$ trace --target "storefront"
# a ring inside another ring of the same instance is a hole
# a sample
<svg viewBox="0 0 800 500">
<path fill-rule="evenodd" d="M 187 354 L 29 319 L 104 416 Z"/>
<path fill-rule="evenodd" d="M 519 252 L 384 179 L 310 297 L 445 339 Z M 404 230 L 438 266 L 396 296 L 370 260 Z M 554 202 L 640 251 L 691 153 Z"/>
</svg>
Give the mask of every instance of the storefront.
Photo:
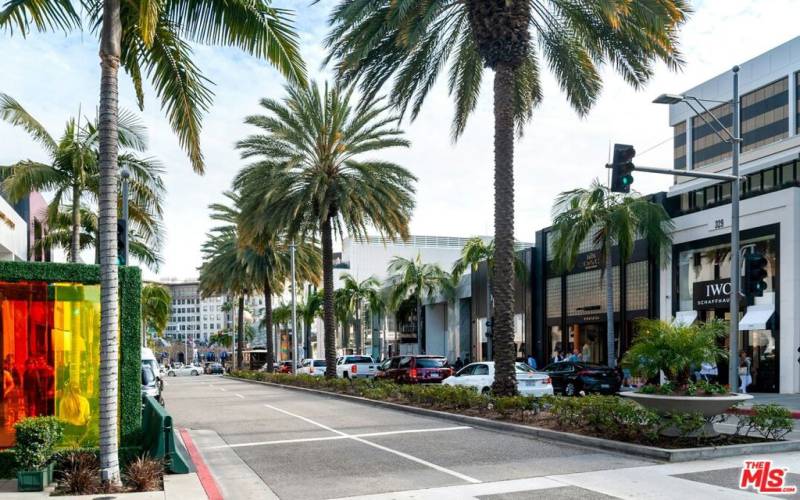
<svg viewBox="0 0 800 500">
<path fill-rule="evenodd" d="M 738 345 L 752 361 L 751 375 L 753 384 L 747 390 L 754 392 L 777 392 L 779 384 L 779 357 L 778 300 L 779 225 L 771 225 L 742 232 L 740 255 L 743 261 L 748 253 L 758 252 L 767 259 L 767 288 L 763 296 L 751 301 L 742 300 L 738 317 L 739 331 Z M 730 248 L 729 237 L 722 236 L 679 244 L 674 247 L 673 307 L 678 322 L 687 323 L 695 321 L 705 322 L 718 319 L 730 322 L 730 295 L 731 289 Z M 719 363 L 719 379 L 721 383 L 728 383 L 728 361 Z M 720 343 L 728 348 L 730 338 L 725 338 Z"/>
<path fill-rule="evenodd" d="M 537 232 L 537 249 L 541 254 L 536 268 L 541 270 L 535 282 L 537 319 L 534 331 L 534 353 L 539 363 L 549 363 L 556 353 L 562 356 L 576 352 L 592 362 L 605 364 L 607 360 L 607 312 L 606 279 L 611 278 L 613 287 L 613 307 L 615 347 L 615 357 L 620 358 L 630 345 L 633 334 L 635 320 L 644 317 L 657 317 L 655 294 L 658 289 L 658 265 L 648 254 L 646 242 L 637 240 L 631 259 L 620 269 L 616 247 L 611 255 L 616 264 L 609 274 L 601 268 L 600 255 L 588 240 L 581 248 L 574 268 L 566 272 L 561 272 L 556 268 L 551 250 L 549 229 Z"/>
</svg>

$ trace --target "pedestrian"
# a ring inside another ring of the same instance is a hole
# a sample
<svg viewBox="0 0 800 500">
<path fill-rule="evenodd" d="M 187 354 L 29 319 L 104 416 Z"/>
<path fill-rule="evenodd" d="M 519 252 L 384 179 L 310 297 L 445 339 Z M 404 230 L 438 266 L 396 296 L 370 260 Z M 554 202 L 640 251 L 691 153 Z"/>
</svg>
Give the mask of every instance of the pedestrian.
<svg viewBox="0 0 800 500">
<path fill-rule="evenodd" d="M 537 369 L 537 365 L 535 357 L 531 354 L 528 358 L 527 361 L 528 365 L 535 370 Z"/>
<path fill-rule="evenodd" d="M 552 363 L 556 363 L 560 361 L 561 361 L 558 350 L 554 350 L 552 354 L 551 361 Z"/>
<path fill-rule="evenodd" d="M 454 364 L 454 367 L 456 371 L 460 371 L 462 367 L 463 369 L 464 364 L 460 356 L 458 356 Z"/>
<path fill-rule="evenodd" d="M 581 360 L 580 353 L 576 347 L 573 351 L 573 352 L 569 358 L 569 361 L 573 362 L 577 362 Z"/>
<path fill-rule="evenodd" d="M 741 393 L 746 394 L 747 392 L 747 386 L 752 383 L 751 368 L 752 362 L 751 358 L 747 356 L 746 352 L 743 349 L 739 354 L 739 365 L 738 372 L 740 380 L 740 387 Z"/>
</svg>

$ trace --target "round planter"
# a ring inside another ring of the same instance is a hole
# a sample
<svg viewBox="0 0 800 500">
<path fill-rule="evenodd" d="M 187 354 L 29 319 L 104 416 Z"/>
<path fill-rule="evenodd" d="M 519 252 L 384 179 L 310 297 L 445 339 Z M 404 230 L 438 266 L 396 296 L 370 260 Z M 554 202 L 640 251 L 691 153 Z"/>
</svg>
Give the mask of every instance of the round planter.
<svg viewBox="0 0 800 500">
<path fill-rule="evenodd" d="M 721 414 L 736 404 L 752 399 L 753 395 L 732 393 L 724 396 L 680 396 L 649 394 L 644 394 L 636 392 L 625 392 L 618 395 L 635 401 L 645 407 L 662 414 L 677 413 L 699 413 L 708 418 Z M 718 435 L 713 423 L 708 422 L 698 434 L 706 437 L 710 437 Z M 661 431 L 663 435 L 674 436 L 681 435 L 676 427 L 669 427 Z"/>
</svg>

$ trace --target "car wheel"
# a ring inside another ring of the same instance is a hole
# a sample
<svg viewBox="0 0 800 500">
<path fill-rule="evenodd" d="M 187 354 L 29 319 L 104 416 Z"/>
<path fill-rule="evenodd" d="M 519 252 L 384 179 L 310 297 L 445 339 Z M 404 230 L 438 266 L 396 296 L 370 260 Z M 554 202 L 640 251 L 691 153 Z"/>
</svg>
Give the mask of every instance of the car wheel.
<svg viewBox="0 0 800 500">
<path fill-rule="evenodd" d="M 196 371 L 192 371 L 191 374 L 193 376 L 198 376 L 199 374 L 200 373 Z"/>
<path fill-rule="evenodd" d="M 564 391 L 564 395 L 567 396 L 575 396 L 576 394 L 576 388 L 574 383 L 570 382 L 565 386 Z"/>
<path fill-rule="evenodd" d="M 481 392 L 481 394 L 485 395 L 489 395 L 491 391 L 491 388 L 489 387 L 484 387 Z"/>
<path fill-rule="evenodd" d="M 349 373 L 348 372 L 344 372 L 343 374 L 343 378 L 348 379 L 350 379 Z"/>
<path fill-rule="evenodd" d="M 175 372 L 169 372 L 168 371 L 167 376 L 174 377 L 176 376 Z"/>
</svg>

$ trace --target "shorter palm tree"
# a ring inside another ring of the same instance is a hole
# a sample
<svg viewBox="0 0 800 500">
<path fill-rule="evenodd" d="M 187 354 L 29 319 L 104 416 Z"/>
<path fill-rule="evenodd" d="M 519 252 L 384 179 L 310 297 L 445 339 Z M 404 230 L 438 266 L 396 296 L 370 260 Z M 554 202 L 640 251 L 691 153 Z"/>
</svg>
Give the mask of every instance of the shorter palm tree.
<svg viewBox="0 0 800 500">
<path fill-rule="evenodd" d="M 661 265 L 666 265 L 668 252 L 672 246 L 672 233 L 674 225 L 663 206 L 635 193 L 631 195 L 615 193 L 595 179 L 589 189 L 581 188 L 561 193 L 558 197 L 553 209 L 554 218 L 552 236 L 554 260 L 559 269 L 566 272 L 574 267 L 583 241 L 589 240 L 602 256 L 600 260 L 605 277 L 607 324 L 607 362 L 610 367 L 616 366 L 616 352 L 614 332 L 613 281 L 611 273 L 613 268 L 612 248 L 617 246 L 620 258 L 620 266 L 624 266 L 632 255 L 636 238 L 642 238 L 647 242 L 651 254 L 660 257 Z"/>
<path fill-rule="evenodd" d="M 354 315 L 354 335 L 356 354 L 362 354 L 363 338 L 363 327 L 361 321 L 361 315 L 364 304 L 370 305 L 370 309 L 373 310 L 380 307 L 380 283 L 378 279 L 373 276 L 359 282 L 351 274 L 345 274 L 339 279 L 344 282 L 343 287 L 339 290 L 341 299 L 346 305 L 345 309 Z"/>
<path fill-rule="evenodd" d="M 171 305 L 171 295 L 166 287 L 156 284 L 146 284 L 142 289 L 141 296 L 142 332 L 144 337 L 148 328 L 154 329 L 157 336 L 161 336 L 165 330 L 170 317 Z"/>
<path fill-rule="evenodd" d="M 304 302 L 299 305 L 298 311 L 301 316 L 304 327 L 305 335 L 305 346 L 306 356 L 312 358 L 311 328 L 315 318 L 321 315 L 323 299 L 323 293 L 319 290 L 314 290 L 307 294 Z"/>
<path fill-rule="evenodd" d="M 413 300 L 416 308 L 417 328 L 418 341 L 420 346 L 420 352 L 424 354 L 426 350 L 426 341 L 421 320 L 421 312 L 424 299 L 432 296 L 441 291 L 448 282 L 450 277 L 438 264 L 423 263 L 419 254 L 414 259 L 395 257 L 391 260 L 387 269 L 389 276 L 387 282 L 391 289 L 389 299 L 390 307 L 395 311 L 399 309 L 401 304 L 408 300 Z"/>
</svg>

